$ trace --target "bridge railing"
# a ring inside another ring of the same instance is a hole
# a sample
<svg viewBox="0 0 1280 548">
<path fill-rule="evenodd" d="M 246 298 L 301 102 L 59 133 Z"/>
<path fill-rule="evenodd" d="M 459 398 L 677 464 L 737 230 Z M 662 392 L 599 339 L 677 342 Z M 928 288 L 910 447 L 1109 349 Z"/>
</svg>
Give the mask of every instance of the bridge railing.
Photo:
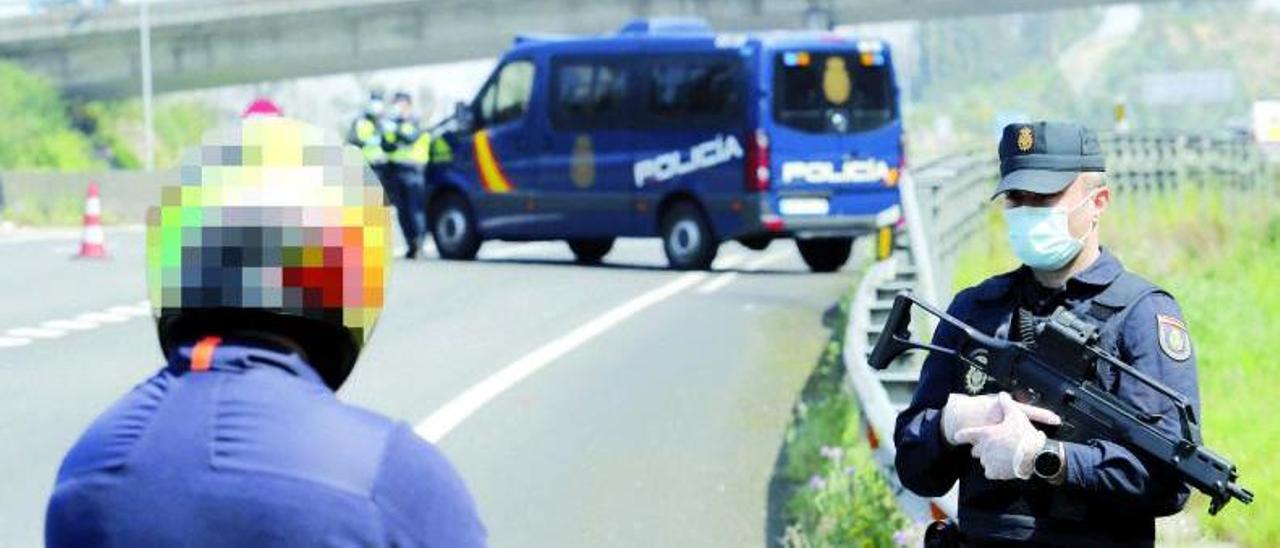
<svg viewBox="0 0 1280 548">
<path fill-rule="evenodd" d="M 892 304 L 893 295 L 907 288 L 944 307 L 952 296 L 952 274 L 959 254 L 982 229 L 1000 203 L 989 199 L 1000 174 L 994 151 L 967 151 L 942 158 L 903 175 L 900 186 L 904 223 L 894 240 L 893 254 L 868 268 L 852 299 L 844 357 L 848 381 L 861 406 L 864 431 L 883 476 L 894 490 L 903 509 L 918 521 L 956 517 L 956 489 L 942 497 L 926 500 L 903 489 L 894 468 L 895 447 L 891 443 L 896 415 L 909 404 L 917 383 L 922 359 L 917 355 L 906 354 L 884 371 L 874 371 L 866 364 L 867 353 L 875 345 Z M 1167 133 L 1102 134 L 1100 143 L 1107 158 L 1107 183 L 1124 203 L 1141 207 L 1151 197 L 1194 189 L 1234 196 L 1265 184 L 1274 184 L 1255 145 L 1243 136 L 1221 136 Z M 932 324 L 920 321 L 916 335 L 928 339 Z"/>
</svg>

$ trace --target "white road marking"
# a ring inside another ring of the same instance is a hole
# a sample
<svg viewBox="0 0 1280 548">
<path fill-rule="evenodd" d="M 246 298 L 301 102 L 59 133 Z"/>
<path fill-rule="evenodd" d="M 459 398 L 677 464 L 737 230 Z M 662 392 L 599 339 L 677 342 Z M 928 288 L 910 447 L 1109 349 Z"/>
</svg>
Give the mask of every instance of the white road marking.
<svg viewBox="0 0 1280 548">
<path fill-rule="evenodd" d="M 76 331 L 94 329 L 101 326 L 97 322 L 81 321 L 73 319 L 66 319 L 64 320 L 54 320 L 46 321 L 40 324 L 41 327 L 64 330 L 71 330 Z"/>
<path fill-rule="evenodd" d="M 57 329 L 34 327 L 20 327 L 7 330 L 4 334 L 9 337 L 35 339 L 50 339 L 64 336 L 67 332 L 63 330 Z"/>
<path fill-rule="evenodd" d="M 32 342 L 32 340 L 27 338 L 13 337 L 8 337 L 0 336 L 0 348 L 9 348 L 23 346 Z"/>
<path fill-rule="evenodd" d="M 696 292 L 703 295 L 712 293 L 721 289 L 736 280 L 739 276 L 739 272 L 733 271 L 719 274 L 698 288 Z M 767 265 L 780 260 L 785 257 L 785 252 L 779 251 L 775 251 L 756 258 L 744 265 L 741 270 L 746 271 L 755 271 L 760 269 Z"/>
<path fill-rule="evenodd" d="M 439 442 L 462 422 L 490 401 L 559 358 L 632 316 L 689 288 L 705 279 L 706 272 L 688 273 L 613 308 L 527 354 L 474 385 L 423 420 L 415 427 L 415 431 L 423 438 L 434 443 Z"/>
<path fill-rule="evenodd" d="M 101 311 L 83 313 L 73 318 L 47 320 L 34 327 L 27 326 L 8 329 L 0 337 L 0 348 L 11 348 L 23 346 L 39 340 L 55 339 L 67 335 L 73 331 L 87 331 L 99 328 L 108 323 L 122 323 L 138 317 L 149 316 L 151 311 L 149 301 L 143 300 L 132 304 L 113 306 Z"/>
<path fill-rule="evenodd" d="M 738 276 L 738 272 L 726 272 L 718 275 L 697 289 L 697 293 L 702 294 L 710 294 L 722 288 L 736 280 Z"/>
<path fill-rule="evenodd" d="M 90 312 L 78 315 L 75 319 L 78 321 L 84 321 L 100 323 L 121 323 L 129 320 L 132 316 L 102 312 Z"/>
</svg>

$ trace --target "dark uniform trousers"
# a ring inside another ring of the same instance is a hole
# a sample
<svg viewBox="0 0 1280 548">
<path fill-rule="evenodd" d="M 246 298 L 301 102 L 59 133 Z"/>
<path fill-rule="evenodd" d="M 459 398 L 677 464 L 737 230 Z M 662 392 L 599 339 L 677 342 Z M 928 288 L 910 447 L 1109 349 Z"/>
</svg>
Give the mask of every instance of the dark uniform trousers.
<svg viewBox="0 0 1280 548">
<path fill-rule="evenodd" d="M 396 162 L 389 162 L 386 166 L 386 182 L 385 187 L 396 209 L 398 221 L 406 241 L 411 248 L 417 248 L 426 232 L 425 194 L 424 167 L 420 165 Z"/>
<path fill-rule="evenodd" d="M 1189 496 L 1189 489 L 1167 465 L 1139 456 L 1118 444 L 1102 439 L 1084 439 L 1065 431 L 1037 424 L 1050 438 L 1064 441 L 1067 471 L 1063 485 L 1053 486 L 1040 479 L 999 481 L 987 479 L 968 445 L 950 446 L 941 434 L 941 411 L 950 393 L 987 394 L 1000 391 L 993 381 L 948 357 L 934 353 L 925 361 L 913 403 L 898 416 L 894 438 L 897 450 L 896 467 L 903 485 L 921 496 L 942 496 L 959 480 L 959 528 L 972 545 L 997 545 L 1009 542 L 1049 545 L 1151 545 L 1154 541 L 1154 518 L 1179 512 Z M 985 333 L 1008 339 L 1020 338 L 1020 320 L 1047 316 L 1060 305 L 1101 328 L 1103 346 L 1122 360 L 1185 395 L 1200 415 L 1194 357 L 1182 326 L 1184 351 L 1170 351 L 1168 341 L 1179 336 L 1170 331 L 1183 325 L 1180 311 L 1173 297 L 1148 281 L 1125 271 L 1120 262 L 1104 248 L 1100 258 L 1057 290 L 1042 287 L 1025 266 L 958 293 L 947 312 Z M 1180 432 L 1171 401 L 1104 364 L 1099 364 L 1093 380 L 1120 398 L 1161 417 L 1157 426 L 1177 436 Z M 943 324 L 934 335 L 933 344 L 955 348 L 962 339 L 960 331 Z"/>
</svg>

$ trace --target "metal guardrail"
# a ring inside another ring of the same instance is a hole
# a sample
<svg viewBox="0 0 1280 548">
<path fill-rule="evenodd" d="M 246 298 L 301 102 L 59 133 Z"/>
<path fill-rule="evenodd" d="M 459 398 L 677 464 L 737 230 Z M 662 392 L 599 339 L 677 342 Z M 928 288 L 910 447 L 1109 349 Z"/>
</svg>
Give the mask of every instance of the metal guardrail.
<svg viewBox="0 0 1280 548">
<path fill-rule="evenodd" d="M 925 165 L 916 172 L 904 172 L 900 184 L 903 222 L 895 236 L 892 254 L 871 266 L 858 285 L 851 304 L 844 356 L 847 379 L 861 406 L 864 431 L 882 474 L 892 488 L 903 510 L 918 522 L 955 518 L 957 487 L 941 498 L 927 499 L 912 494 L 901 485 L 894 467 L 895 451 L 892 438 L 897 414 L 909 404 L 918 381 L 922 359 L 917 353 L 907 353 L 882 372 L 867 366 L 867 354 L 877 341 L 897 291 L 911 290 L 944 307 L 952 298 L 951 277 L 958 254 L 982 226 L 991 205 L 990 197 L 999 173 L 994 151 L 956 153 Z M 1243 137 L 1224 137 L 1189 134 L 1133 134 L 1103 134 L 1100 144 L 1107 155 L 1107 184 L 1126 199 L 1196 188 L 1215 190 L 1244 190 L 1272 183 L 1255 145 Z M 913 323 L 931 331 L 932 323 L 923 318 Z"/>
</svg>

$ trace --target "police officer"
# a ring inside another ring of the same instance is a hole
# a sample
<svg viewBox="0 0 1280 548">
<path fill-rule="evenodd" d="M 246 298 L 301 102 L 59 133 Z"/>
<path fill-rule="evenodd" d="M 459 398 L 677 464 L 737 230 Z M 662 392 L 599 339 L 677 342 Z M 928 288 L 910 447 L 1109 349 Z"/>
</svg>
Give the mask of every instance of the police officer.
<svg viewBox="0 0 1280 548">
<path fill-rule="evenodd" d="M 422 240 L 426 233 L 425 194 L 425 168 L 430 154 L 430 134 L 422 128 L 414 112 L 411 98 L 408 93 L 401 91 L 395 94 L 393 101 L 394 111 L 388 124 L 384 125 L 382 136 L 383 149 L 388 152 L 389 165 L 387 173 L 388 188 L 397 211 L 398 220 L 408 247 L 406 258 L 415 259 L 418 255 Z"/>
<path fill-rule="evenodd" d="M 179 179 L 163 188 L 161 205 L 149 210 L 147 234 L 148 287 L 166 365 L 105 411 L 76 442 L 61 465 L 46 516 L 46 544 L 51 547 L 130 546 L 483 546 L 486 535 L 463 481 L 442 454 L 407 425 L 339 402 L 334 393 L 348 377 L 380 314 L 389 265 L 386 234 L 391 221 L 380 190 L 358 152 L 317 128 L 284 118 L 255 117 L 206 137 L 203 147 L 187 154 Z"/>
<path fill-rule="evenodd" d="M 959 532 L 971 545 L 1021 543 L 1088 546 L 1153 544 L 1155 518 L 1179 512 L 1189 496 L 1189 488 L 1168 468 L 1106 439 L 1058 439 L 1054 426 L 1061 421 L 1053 412 L 1019 403 L 976 369 L 966 370 L 953 358 L 935 352 L 926 360 L 912 404 L 898 416 L 895 434 L 897 468 L 903 485 L 921 496 L 942 496 L 959 480 Z M 1026 340 L 1020 327 L 1063 306 L 1101 329 L 1103 346 L 1126 362 L 1187 396 L 1200 414 L 1194 352 L 1178 304 L 1168 292 L 1130 272 L 1100 242 L 1101 219 L 1113 197 L 1103 178 L 1104 160 L 1094 132 L 1075 124 L 1041 122 L 1006 126 L 999 147 L 1002 178 L 993 197 L 1003 199 L 1009 242 L 1023 266 L 958 293 L 948 313 L 988 334 L 1013 340 Z M 1100 363 L 1094 380 L 1116 396 L 1158 417 L 1158 427 L 1179 436 L 1177 419 L 1169 400 Z M 934 344 L 955 348 L 963 334 L 945 324 L 934 333 Z"/>
<path fill-rule="evenodd" d="M 385 111 L 385 103 L 381 89 L 370 92 L 369 100 L 360 116 L 354 120 L 348 133 L 348 143 L 360 148 L 365 160 L 370 166 L 381 184 L 386 188 L 387 174 L 387 153 L 383 150 L 382 135 L 382 128 Z"/>
</svg>

